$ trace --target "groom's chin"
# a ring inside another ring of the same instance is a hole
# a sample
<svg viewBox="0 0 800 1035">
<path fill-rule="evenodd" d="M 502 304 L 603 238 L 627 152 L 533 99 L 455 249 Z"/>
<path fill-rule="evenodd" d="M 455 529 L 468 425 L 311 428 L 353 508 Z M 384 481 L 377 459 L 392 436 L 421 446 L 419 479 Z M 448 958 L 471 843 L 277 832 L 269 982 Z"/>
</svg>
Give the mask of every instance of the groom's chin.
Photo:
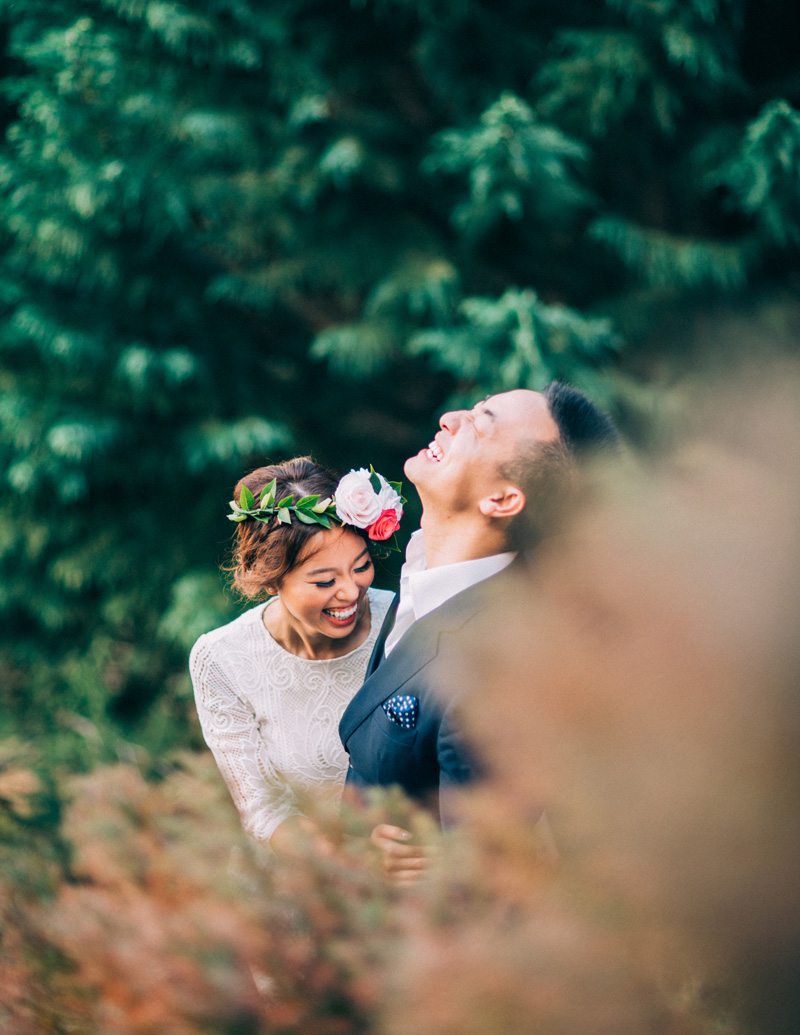
<svg viewBox="0 0 800 1035">
<path fill-rule="evenodd" d="M 405 461 L 403 469 L 405 477 L 412 483 L 416 485 L 417 477 L 421 469 L 421 465 L 425 462 L 422 455 L 423 449 L 417 453 L 410 457 Z"/>
</svg>

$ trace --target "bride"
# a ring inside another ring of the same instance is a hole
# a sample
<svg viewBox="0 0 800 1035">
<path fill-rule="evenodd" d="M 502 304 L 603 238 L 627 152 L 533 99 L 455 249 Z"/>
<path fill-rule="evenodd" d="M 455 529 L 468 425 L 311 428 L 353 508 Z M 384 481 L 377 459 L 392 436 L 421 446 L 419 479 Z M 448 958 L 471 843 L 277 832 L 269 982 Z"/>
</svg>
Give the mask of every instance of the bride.
<svg viewBox="0 0 800 1035">
<path fill-rule="evenodd" d="M 374 573 L 370 547 L 390 538 L 399 526 L 403 501 L 398 488 L 373 471 L 352 471 L 339 482 L 330 472 L 305 456 L 252 471 L 236 485 L 229 518 L 237 524 L 232 569 L 234 586 L 249 600 L 269 596 L 229 623 L 200 637 L 191 651 L 190 668 L 202 732 L 240 814 L 245 830 L 280 853 L 316 830 L 312 821 L 302 814 L 297 792 L 323 810 L 338 807 L 349 761 L 338 737 L 338 723 L 346 706 L 361 685 L 370 654 L 394 594 L 371 588 Z"/>
</svg>

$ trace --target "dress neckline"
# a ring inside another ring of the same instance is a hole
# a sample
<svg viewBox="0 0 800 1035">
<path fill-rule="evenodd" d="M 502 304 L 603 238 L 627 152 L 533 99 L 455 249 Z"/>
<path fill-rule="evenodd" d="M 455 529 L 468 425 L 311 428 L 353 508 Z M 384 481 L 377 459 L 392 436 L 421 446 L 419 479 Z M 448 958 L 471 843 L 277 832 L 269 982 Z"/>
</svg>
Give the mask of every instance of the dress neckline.
<svg viewBox="0 0 800 1035">
<path fill-rule="evenodd" d="M 269 644 L 277 651 L 286 656 L 304 664 L 319 665 L 342 661 L 353 656 L 366 647 L 371 645 L 374 639 L 373 634 L 375 626 L 375 616 L 374 611 L 375 603 L 369 590 L 367 590 L 370 615 L 370 628 L 364 640 L 356 647 L 344 654 L 332 658 L 316 659 L 303 658 L 284 648 L 270 633 L 264 622 L 264 613 L 267 607 L 275 601 L 278 597 L 273 597 L 261 606 L 256 608 L 258 623 Z"/>
</svg>

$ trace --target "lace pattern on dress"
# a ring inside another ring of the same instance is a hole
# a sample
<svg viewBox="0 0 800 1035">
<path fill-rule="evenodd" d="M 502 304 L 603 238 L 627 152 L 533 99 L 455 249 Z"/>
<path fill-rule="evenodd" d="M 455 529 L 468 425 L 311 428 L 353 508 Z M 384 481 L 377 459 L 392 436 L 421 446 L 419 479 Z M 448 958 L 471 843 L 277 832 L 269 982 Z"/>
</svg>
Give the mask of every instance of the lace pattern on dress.
<svg viewBox="0 0 800 1035">
<path fill-rule="evenodd" d="M 321 801 L 339 802 L 349 761 L 338 736 L 338 725 L 345 708 L 361 685 L 369 656 L 393 595 L 387 591 L 368 589 L 372 624 L 365 642 L 342 658 L 314 661 L 298 658 L 277 645 L 263 625 L 264 604 L 258 604 L 230 623 L 200 637 L 191 651 L 190 668 L 200 726 L 249 835 L 268 842 L 277 827 L 290 816 L 300 814 L 295 787 Z"/>
</svg>

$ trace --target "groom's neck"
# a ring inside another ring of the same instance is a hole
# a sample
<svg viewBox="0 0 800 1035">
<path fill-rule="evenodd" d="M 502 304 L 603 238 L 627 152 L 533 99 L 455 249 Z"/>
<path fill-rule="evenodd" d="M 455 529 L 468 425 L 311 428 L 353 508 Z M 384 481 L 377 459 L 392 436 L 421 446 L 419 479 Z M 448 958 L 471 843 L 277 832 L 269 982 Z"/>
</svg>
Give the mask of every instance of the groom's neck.
<svg viewBox="0 0 800 1035">
<path fill-rule="evenodd" d="M 492 524 L 456 515 L 440 515 L 423 512 L 421 526 L 424 536 L 426 568 L 430 569 L 444 565 L 482 558 L 507 551 L 508 547 L 504 536 L 498 532 Z"/>
</svg>

